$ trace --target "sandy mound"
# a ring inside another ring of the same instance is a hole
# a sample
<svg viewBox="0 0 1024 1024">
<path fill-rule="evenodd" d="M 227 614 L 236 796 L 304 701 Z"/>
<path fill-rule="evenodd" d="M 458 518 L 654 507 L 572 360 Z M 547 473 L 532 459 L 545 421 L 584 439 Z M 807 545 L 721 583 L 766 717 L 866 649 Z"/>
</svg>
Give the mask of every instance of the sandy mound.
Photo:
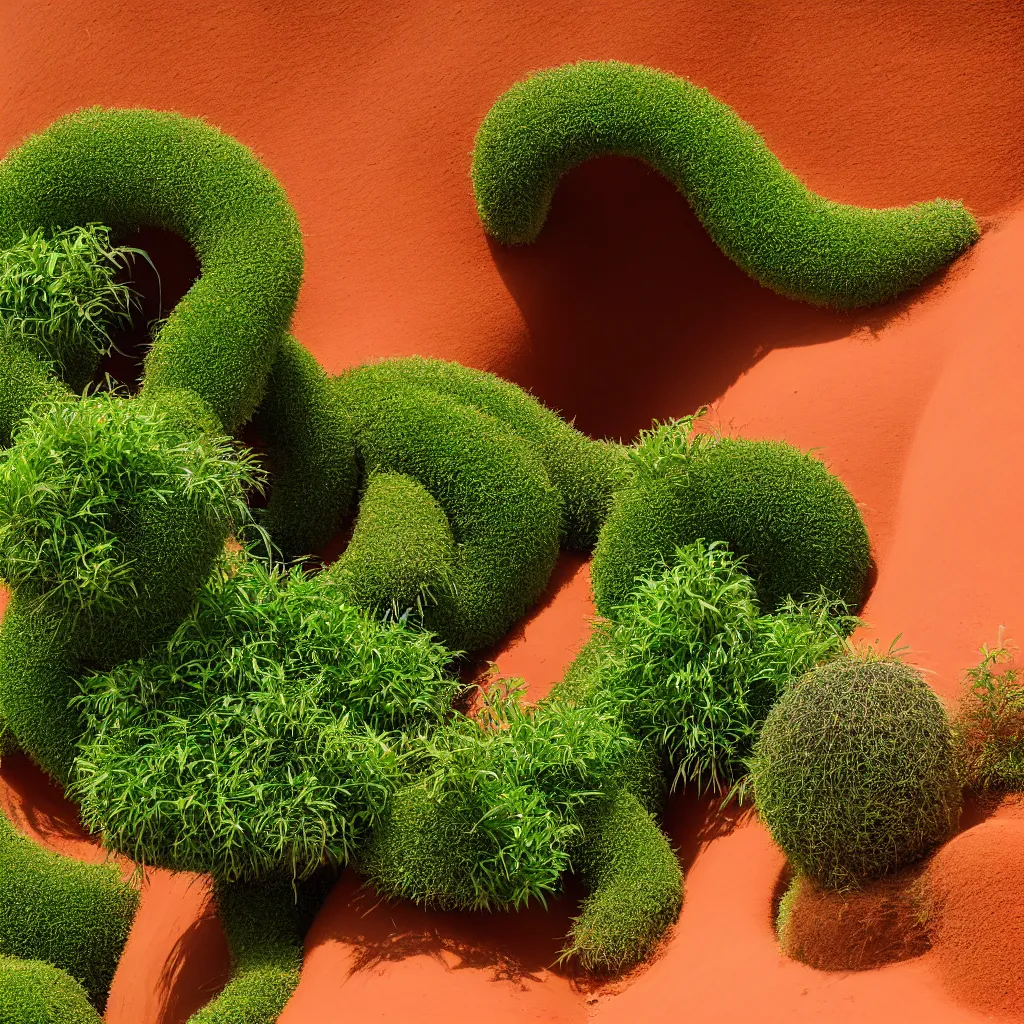
<svg viewBox="0 0 1024 1024">
<path fill-rule="evenodd" d="M 1024 888 L 1021 884 L 1021 866 L 1024 861 L 1024 819 L 995 819 L 980 824 L 949 842 L 934 858 L 929 871 L 934 901 L 934 956 L 949 990 L 963 1001 L 983 1011 L 1008 1015 L 1019 1020 L 1024 1014 L 1024 968 L 1021 961 L 1021 950 L 1024 946 Z"/>
<path fill-rule="evenodd" d="M 915 875 L 904 875 L 875 882 L 862 889 L 839 892 L 822 890 L 804 878 L 797 878 L 783 899 L 779 931 L 779 943 L 788 955 L 818 969 L 831 971 L 864 970 L 916 957 L 926 952 L 930 946 L 922 897 Z"/>
</svg>

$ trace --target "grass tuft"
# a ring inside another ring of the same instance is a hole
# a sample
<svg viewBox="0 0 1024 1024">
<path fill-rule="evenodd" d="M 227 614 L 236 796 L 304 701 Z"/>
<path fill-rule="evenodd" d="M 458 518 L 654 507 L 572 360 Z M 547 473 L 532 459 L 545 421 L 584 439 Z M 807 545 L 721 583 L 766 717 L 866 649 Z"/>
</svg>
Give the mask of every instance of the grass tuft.
<svg viewBox="0 0 1024 1024">
<path fill-rule="evenodd" d="M 0 955 L 0 1024 L 103 1024 L 100 1015 L 90 1003 L 84 990 L 69 974 L 46 962 Z"/>
<path fill-rule="evenodd" d="M 646 67 L 611 61 L 578 63 L 538 72 L 511 87 L 491 108 L 478 130 L 471 169 L 478 210 L 486 232 L 504 243 L 533 242 L 543 226 L 558 182 L 567 170 L 597 155 L 620 154 L 642 159 L 678 187 L 718 247 L 750 276 L 783 295 L 822 305 L 847 308 L 883 303 L 918 283 L 956 257 L 979 237 L 977 224 L 962 204 L 942 199 L 891 209 L 871 209 L 832 202 L 814 193 L 783 167 L 757 133 L 727 106 L 687 80 Z"/>
</svg>

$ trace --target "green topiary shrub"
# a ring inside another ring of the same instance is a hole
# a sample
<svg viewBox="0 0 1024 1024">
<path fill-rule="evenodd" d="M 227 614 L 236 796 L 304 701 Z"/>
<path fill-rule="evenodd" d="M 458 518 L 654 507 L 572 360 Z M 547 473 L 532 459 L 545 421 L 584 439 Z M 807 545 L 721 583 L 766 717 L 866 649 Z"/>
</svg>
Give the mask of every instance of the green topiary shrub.
<svg viewBox="0 0 1024 1024">
<path fill-rule="evenodd" d="M 846 637 L 857 622 L 821 601 L 800 607 L 789 600 L 772 615 L 760 614 L 752 580 L 741 569 L 742 563 L 723 544 L 698 541 L 676 551 L 670 564 L 655 564 L 646 576 L 638 580 L 628 601 L 615 610 L 615 620 L 607 626 L 608 652 L 599 670 L 601 687 L 616 699 L 632 736 L 663 753 L 674 770 L 673 788 L 681 782 L 701 789 L 721 789 L 740 775 L 766 715 L 778 697 L 798 676 L 844 649 Z"/>
<path fill-rule="evenodd" d="M 418 489 L 407 493 L 411 503 L 391 510 L 403 520 L 403 533 L 414 546 L 417 530 L 423 530 L 423 543 L 434 550 L 439 542 L 436 507 L 446 515 L 455 547 L 449 589 L 437 595 L 437 603 L 424 609 L 423 623 L 453 649 L 472 651 L 493 644 L 534 602 L 546 587 L 558 550 L 562 503 L 534 446 L 492 416 L 429 389 L 409 383 L 398 385 L 379 364 L 356 368 L 336 380 L 340 398 L 352 418 L 359 461 L 364 480 L 379 474 L 401 474 L 417 482 L 434 500 L 425 504 Z M 330 572 L 342 583 L 349 571 L 348 560 L 385 564 L 390 556 L 388 550 L 374 556 L 369 544 L 387 545 L 387 534 L 366 542 L 340 557 Z"/>
<path fill-rule="evenodd" d="M 471 171 L 479 214 L 487 232 L 504 243 L 531 242 L 542 229 L 557 183 L 567 170 L 595 156 L 618 153 L 640 158 L 664 175 L 683 193 L 718 247 L 752 277 L 781 294 L 823 305 L 847 308 L 886 302 L 948 263 L 978 238 L 978 227 L 963 205 L 943 199 L 885 211 L 838 204 L 816 195 L 784 168 L 753 129 L 707 91 L 683 79 L 645 67 L 610 61 L 578 63 L 540 72 L 515 85 L 495 103 L 478 129 Z"/>
<path fill-rule="evenodd" d="M 16 332 L 26 349 L 43 361 L 52 361 L 62 381 L 78 392 L 94 377 L 101 358 L 112 350 L 111 335 L 116 328 L 128 324 L 137 297 L 130 286 L 116 280 L 119 271 L 131 265 L 132 258 L 145 254 L 134 248 L 112 246 L 109 228 L 101 224 L 88 224 L 50 233 L 39 227 L 23 236 L 8 249 L 0 249 L 0 321 Z"/>
<path fill-rule="evenodd" d="M 0 956 L 47 961 L 81 983 L 90 999 L 102 1009 L 138 904 L 138 891 L 122 881 L 116 868 L 108 865 L 90 865 L 44 850 L 19 832 L 0 814 Z"/>
<path fill-rule="evenodd" d="M 203 272 L 163 324 L 146 359 L 143 393 L 189 390 L 209 407 L 229 434 L 246 422 L 262 398 L 267 377 L 294 308 L 303 269 L 302 242 L 296 216 L 282 188 L 247 148 L 199 119 L 144 109 L 106 110 L 95 107 L 65 116 L 9 154 L 0 164 L 0 249 L 13 247 L 25 232 L 66 228 L 100 222 L 121 233 L 146 225 L 173 231 L 194 245 Z"/>
<path fill-rule="evenodd" d="M 89 1002 L 87 995 L 80 985 L 65 972 L 46 962 L 0 955 L 0 1024 L 101 1024 L 101 1017 Z"/>
<path fill-rule="evenodd" d="M 72 703 L 86 723 L 70 793 L 81 802 L 84 823 L 101 834 L 105 844 L 137 860 L 181 870 L 207 871 L 224 880 L 253 879 L 276 871 L 306 876 L 325 862 L 343 865 L 386 809 L 390 796 L 405 781 L 401 734 L 438 725 L 448 714 L 460 682 L 444 671 L 451 655 L 427 634 L 401 623 L 383 624 L 341 601 L 336 587 L 326 576 L 306 577 L 301 570 L 271 570 L 256 559 L 228 559 L 199 596 L 193 610 L 168 641 L 145 657 L 81 679 L 82 696 Z"/>
<path fill-rule="evenodd" d="M 781 697 L 767 717 L 750 766 L 758 814 L 796 870 L 827 888 L 839 888 L 877 877 L 919 859 L 951 834 L 958 822 L 960 790 L 951 726 L 937 697 L 914 669 L 894 659 L 847 657 L 812 670 Z"/>
<path fill-rule="evenodd" d="M 683 878 L 681 868 L 663 833 L 642 805 L 629 791 L 621 790 L 613 796 L 592 803 L 583 818 L 584 838 L 573 865 L 590 890 L 570 933 L 568 950 L 586 969 L 606 973 L 623 973 L 648 958 L 666 931 L 677 919 L 683 902 Z"/>
<path fill-rule="evenodd" d="M 596 604 L 600 614 L 614 618 L 616 607 L 624 603 L 636 580 L 661 559 L 669 558 L 676 547 L 701 539 L 726 542 L 755 580 L 758 599 L 763 611 L 773 611 L 787 596 L 799 600 L 823 591 L 855 612 L 861 605 L 870 559 L 869 539 L 856 504 L 844 486 L 820 461 L 786 444 L 691 435 L 692 420 L 664 424 L 643 435 L 631 456 L 633 480 L 617 492 L 596 548 L 591 573 Z"/>
<path fill-rule="evenodd" d="M 421 738 L 412 752 L 413 780 L 395 797 L 388 814 L 359 858 L 360 867 L 381 892 L 444 909 L 515 908 L 558 891 L 581 831 L 578 817 L 587 802 L 613 785 L 632 744 L 619 727 L 615 707 L 607 700 L 576 706 L 563 701 L 545 701 L 533 708 L 522 706 L 516 689 L 494 687 L 487 693 L 477 719 L 458 715 L 444 728 Z"/>
</svg>

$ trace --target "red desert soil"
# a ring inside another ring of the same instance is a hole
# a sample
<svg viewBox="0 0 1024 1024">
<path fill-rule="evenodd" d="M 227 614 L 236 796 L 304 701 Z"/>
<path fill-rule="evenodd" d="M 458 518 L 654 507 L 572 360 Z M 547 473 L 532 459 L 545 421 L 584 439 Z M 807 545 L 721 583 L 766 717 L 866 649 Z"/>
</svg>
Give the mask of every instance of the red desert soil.
<svg viewBox="0 0 1024 1024">
<path fill-rule="evenodd" d="M 1024 199 L 1024 18 L 1017 0 L 968 5 L 954 0 L 761 2 L 659 0 L 403 2 L 65 0 L 0 6 L 0 153 L 63 113 L 88 104 L 153 106 L 205 117 L 253 147 L 284 182 L 307 235 L 307 276 L 295 324 L 296 334 L 331 371 L 370 357 L 415 353 L 452 358 L 512 377 L 594 433 L 628 438 L 655 418 L 686 413 L 707 402 L 724 430 L 816 447 L 862 502 L 880 567 L 864 634 L 885 644 L 899 632 L 942 695 L 955 692 L 958 675 L 1001 624 L 1024 641 L 1024 554 L 1018 524 L 1024 427 L 1017 409 L 1024 378 L 1024 213 L 1013 215 Z M 709 830 L 702 805 L 678 801 L 669 822 L 689 873 L 683 917 L 655 964 L 616 988 L 593 994 L 549 967 L 570 910 L 490 919 L 425 914 L 406 906 L 378 907 L 346 877 L 312 929 L 303 981 L 282 1020 L 289 1024 L 391 1020 L 498 1021 L 734 1021 L 965 1022 L 985 1019 L 943 986 L 936 954 L 860 974 L 825 974 L 781 957 L 768 917 L 783 858 L 756 822 Z M 539 243 L 513 252 L 487 242 L 476 219 L 467 174 L 475 129 L 496 96 L 528 70 L 583 58 L 642 62 L 688 76 L 734 107 L 811 187 L 836 200 L 881 207 L 941 196 L 964 199 L 988 228 L 977 249 L 918 295 L 882 311 L 837 315 L 783 300 L 756 286 L 719 254 L 670 185 L 631 160 L 599 160 L 568 175 Z M 109 1022 L 175 1024 L 224 971 L 224 950 L 200 883 L 163 877 L 151 885 L 112 993 Z M 500 666 L 545 692 L 588 631 L 587 568 L 565 560 L 557 593 L 496 657 Z M 53 794 L 4 770 L 5 799 L 43 810 Z"/>
</svg>

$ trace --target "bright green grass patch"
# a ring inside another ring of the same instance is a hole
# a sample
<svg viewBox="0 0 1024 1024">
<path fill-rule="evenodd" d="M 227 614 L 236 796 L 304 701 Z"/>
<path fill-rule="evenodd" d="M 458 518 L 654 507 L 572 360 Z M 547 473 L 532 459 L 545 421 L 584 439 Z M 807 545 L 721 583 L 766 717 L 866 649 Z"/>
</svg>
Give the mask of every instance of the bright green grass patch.
<svg viewBox="0 0 1024 1024">
<path fill-rule="evenodd" d="M 953 737 L 948 719 L 937 697 L 914 669 L 894 659 L 850 657 L 831 662 L 808 673 L 784 694 L 769 714 L 751 760 L 751 775 L 758 814 L 795 869 L 827 888 L 840 888 L 880 876 L 919 859 L 950 835 L 958 822 L 961 795 Z"/>
<path fill-rule="evenodd" d="M 244 424 L 263 397 L 266 378 L 292 314 L 303 270 L 302 242 L 297 218 L 282 188 L 248 148 L 199 119 L 144 109 L 107 110 L 96 107 L 69 114 L 23 143 L 0 163 L 0 249 L 12 247 L 26 231 L 65 229 L 101 221 L 119 234 L 147 224 L 174 232 L 194 245 L 203 273 L 163 324 L 146 359 L 143 392 L 189 389 L 213 410 L 228 434 Z"/>
<path fill-rule="evenodd" d="M 252 457 L 211 428 L 208 412 L 187 392 L 166 393 L 157 401 L 145 398 L 126 400 L 109 393 L 42 406 L 18 429 L 14 444 L 0 464 L 0 576 L 16 594 L 24 609 L 66 618 L 66 628 L 89 633 L 86 653 L 93 658 L 137 653 L 149 626 L 181 616 L 205 579 L 230 530 L 248 518 L 245 490 L 259 482 L 260 474 Z"/>
<path fill-rule="evenodd" d="M 663 753 L 674 771 L 673 788 L 682 783 L 700 790 L 725 788 L 740 775 L 765 718 L 778 696 L 801 674 L 841 652 L 856 620 L 820 600 L 802 606 L 786 600 L 772 615 L 761 614 L 751 578 L 741 570 L 742 563 L 722 544 L 697 542 L 676 551 L 670 563 L 660 562 L 638 581 L 628 601 L 616 609 L 614 621 L 606 626 L 610 650 L 600 670 L 600 685 L 618 701 L 631 735 Z"/>
<path fill-rule="evenodd" d="M 846 308 L 883 303 L 942 268 L 978 238 L 978 226 L 962 204 L 940 199 L 903 208 L 879 210 L 834 203 L 813 193 L 781 164 L 751 127 L 705 90 L 681 78 L 648 68 L 611 61 L 578 63 L 540 72 L 513 86 L 492 107 L 478 130 L 471 169 L 479 214 L 488 233 L 506 243 L 531 242 L 541 230 L 559 180 L 568 169 L 603 153 L 638 157 L 666 176 L 683 194 L 708 232 L 724 253 L 759 282 L 784 295 L 823 305 Z"/>
<path fill-rule="evenodd" d="M 487 694 L 478 717 L 456 716 L 448 726 L 418 740 L 413 761 L 419 776 L 399 794 L 359 862 L 379 891 L 445 909 L 517 907 L 557 892 L 581 834 L 579 816 L 586 804 L 614 785 L 623 760 L 633 745 L 619 727 L 616 707 L 609 701 L 577 706 L 561 701 L 545 701 L 533 708 L 522 706 L 518 690 L 495 687 Z"/>
<path fill-rule="evenodd" d="M 643 434 L 630 456 L 634 479 L 617 492 L 596 548 L 591 572 L 596 605 L 602 616 L 615 617 L 615 607 L 625 602 L 636 581 L 661 559 L 669 559 L 676 548 L 700 539 L 726 542 L 734 553 L 744 556 L 744 567 L 754 578 L 761 609 L 770 612 L 789 596 L 798 600 L 825 592 L 854 611 L 861 606 L 870 560 L 869 540 L 858 507 L 841 481 L 818 460 L 786 444 L 693 435 L 691 419 L 662 424 Z"/>
<path fill-rule="evenodd" d="M 77 392 L 92 379 L 102 357 L 112 351 L 112 332 L 130 321 L 137 297 L 129 285 L 117 281 L 118 271 L 130 266 L 133 257 L 144 256 L 142 250 L 112 245 L 109 227 L 96 223 L 49 233 L 40 228 L 24 233 L 9 249 L 0 249 L 0 321 L 13 329 L 27 349 L 42 360 L 53 362 L 59 370 L 60 378 Z"/>
<path fill-rule="evenodd" d="M 101 833 L 105 843 L 137 860 L 181 870 L 207 871 L 224 880 L 255 878 L 276 871 L 306 876 L 323 863 L 344 864 L 384 812 L 393 793 L 405 781 L 401 734 L 440 724 L 461 684 L 445 672 L 451 654 L 422 631 L 401 623 L 384 624 L 342 601 L 330 578 L 269 569 L 258 560 L 228 559 L 200 594 L 192 611 L 167 642 L 144 658 L 83 679 L 83 695 L 75 704 L 86 725 L 71 792 L 80 801 L 85 824 Z"/>
<path fill-rule="evenodd" d="M 101 1024 L 102 1019 L 79 984 L 65 972 L 44 961 L 0 956 L 0 1024 Z"/>
<path fill-rule="evenodd" d="M 83 986 L 90 999 L 102 1009 L 138 904 L 138 892 L 122 881 L 116 867 L 105 865 L 90 865 L 44 850 L 19 832 L 0 814 L 0 956 L 45 961 L 66 972 Z"/>
</svg>

